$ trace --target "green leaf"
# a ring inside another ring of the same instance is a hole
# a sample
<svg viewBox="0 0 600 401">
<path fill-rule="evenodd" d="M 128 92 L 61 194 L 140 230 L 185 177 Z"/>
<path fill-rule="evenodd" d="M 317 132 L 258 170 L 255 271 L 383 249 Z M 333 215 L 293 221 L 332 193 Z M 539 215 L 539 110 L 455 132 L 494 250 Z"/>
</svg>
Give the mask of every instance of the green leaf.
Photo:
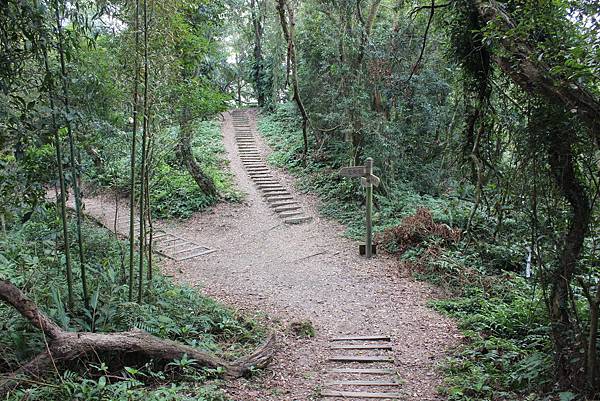
<svg viewBox="0 0 600 401">
<path fill-rule="evenodd" d="M 576 395 L 574 393 L 570 392 L 561 392 L 560 394 L 559 392 L 559 397 L 560 401 L 571 401 L 575 399 L 576 397 Z"/>
</svg>

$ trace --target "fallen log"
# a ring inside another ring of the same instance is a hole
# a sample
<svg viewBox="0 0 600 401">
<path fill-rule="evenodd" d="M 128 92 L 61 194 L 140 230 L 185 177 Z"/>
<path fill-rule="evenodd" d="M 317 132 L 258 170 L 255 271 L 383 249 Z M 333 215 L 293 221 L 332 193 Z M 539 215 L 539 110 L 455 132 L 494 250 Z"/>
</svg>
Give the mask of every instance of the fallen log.
<svg viewBox="0 0 600 401">
<path fill-rule="evenodd" d="M 11 373 L 0 382 L 0 400 L 17 387 L 21 376 L 40 376 L 52 367 L 75 361 L 88 355 L 117 354 L 139 357 L 146 360 L 169 361 L 182 358 L 185 354 L 196 361 L 196 366 L 200 368 L 221 368 L 226 378 L 237 378 L 245 375 L 254 369 L 267 367 L 274 354 L 275 335 L 271 333 L 266 342 L 249 355 L 231 362 L 222 359 L 217 356 L 178 342 L 159 338 L 140 330 L 110 333 L 72 332 L 64 331 L 38 308 L 21 290 L 8 281 L 0 279 L 0 300 L 12 306 L 35 327 L 42 331 L 47 342 L 46 350 L 36 356 L 19 369 Z"/>
</svg>

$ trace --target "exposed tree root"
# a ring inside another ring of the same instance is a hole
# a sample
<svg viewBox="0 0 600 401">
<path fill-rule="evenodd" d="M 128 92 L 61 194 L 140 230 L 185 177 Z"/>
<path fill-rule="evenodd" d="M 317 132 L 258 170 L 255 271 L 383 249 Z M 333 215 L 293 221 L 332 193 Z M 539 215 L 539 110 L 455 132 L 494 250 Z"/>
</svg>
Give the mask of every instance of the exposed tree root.
<svg viewBox="0 0 600 401">
<path fill-rule="evenodd" d="M 47 340 L 47 349 L 16 371 L 0 382 L 0 399 L 20 384 L 18 378 L 24 375 L 39 376 L 53 366 L 66 364 L 88 355 L 118 354 L 160 361 L 168 361 L 181 358 L 185 354 L 197 361 L 197 367 L 222 368 L 227 378 L 236 378 L 245 375 L 252 369 L 267 367 L 273 356 L 276 335 L 271 335 L 264 344 L 259 347 L 252 354 L 232 362 L 226 361 L 214 355 L 174 341 L 161 339 L 140 330 L 111 333 L 69 332 L 63 330 L 47 316 L 15 286 L 6 280 L 0 280 L 0 300 L 12 306 L 33 325 L 44 333 Z"/>
</svg>

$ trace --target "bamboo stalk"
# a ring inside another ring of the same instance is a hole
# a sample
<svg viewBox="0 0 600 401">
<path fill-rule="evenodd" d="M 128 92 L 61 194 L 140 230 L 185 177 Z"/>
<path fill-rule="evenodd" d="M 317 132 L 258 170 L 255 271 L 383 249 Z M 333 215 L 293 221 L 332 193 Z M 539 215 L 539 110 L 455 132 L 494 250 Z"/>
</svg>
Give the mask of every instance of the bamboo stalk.
<svg viewBox="0 0 600 401">
<path fill-rule="evenodd" d="M 134 223 L 135 215 L 135 166 L 136 144 L 138 117 L 138 106 L 139 66 L 138 50 L 139 44 L 139 0 L 135 0 L 135 7 L 134 27 L 135 31 L 135 53 L 133 107 L 133 122 L 132 133 L 131 152 L 130 156 L 131 160 L 130 183 L 130 211 L 129 239 L 130 243 L 129 252 L 129 302 L 133 301 L 134 275 L 135 235 Z"/>
<path fill-rule="evenodd" d="M 89 308 L 89 301 L 86 274 L 84 251 L 81 228 L 82 223 L 81 206 L 81 196 L 79 184 L 79 175 L 78 171 L 79 167 L 77 160 L 75 148 L 75 140 L 72 128 L 71 119 L 71 113 L 69 99 L 67 73 L 65 58 L 65 53 L 63 43 L 63 27 L 62 29 L 58 0 L 55 0 L 55 12 L 58 40 L 57 45 L 61 71 L 63 98 L 66 116 L 66 123 L 69 146 L 71 165 L 72 184 L 74 192 L 75 200 L 77 235 L 78 249 L 81 273 L 84 307 Z"/>
</svg>

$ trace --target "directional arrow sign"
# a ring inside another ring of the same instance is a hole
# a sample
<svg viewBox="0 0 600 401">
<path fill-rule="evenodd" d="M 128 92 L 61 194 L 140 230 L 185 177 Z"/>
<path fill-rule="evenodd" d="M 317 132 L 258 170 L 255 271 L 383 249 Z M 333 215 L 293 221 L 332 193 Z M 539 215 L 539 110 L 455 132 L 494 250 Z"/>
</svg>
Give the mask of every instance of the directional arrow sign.
<svg viewBox="0 0 600 401">
<path fill-rule="evenodd" d="M 345 177 L 361 177 L 365 175 L 366 174 L 366 170 L 365 166 L 356 166 L 352 167 L 345 167 L 340 169 L 339 174 Z"/>
<path fill-rule="evenodd" d="M 361 185 L 364 187 L 368 187 L 366 186 L 372 185 L 376 187 L 379 186 L 380 182 L 380 178 L 374 175 L 371 175 L 367 177 L 361 177 Z"/>
</svg>

